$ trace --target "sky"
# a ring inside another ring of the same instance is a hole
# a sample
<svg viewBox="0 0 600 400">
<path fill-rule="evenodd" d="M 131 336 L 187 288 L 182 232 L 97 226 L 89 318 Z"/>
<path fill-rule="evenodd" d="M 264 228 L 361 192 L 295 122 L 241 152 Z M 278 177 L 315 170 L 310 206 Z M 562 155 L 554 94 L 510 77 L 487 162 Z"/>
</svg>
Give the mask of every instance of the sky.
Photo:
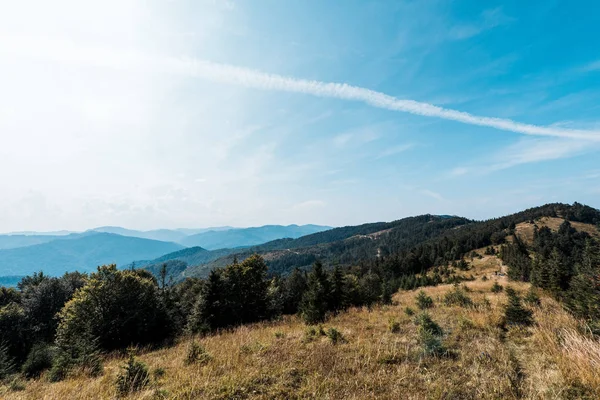
<svg viewBox="0 0 600 400">
<path fill-rule="evenodd" d="M 38 0 L 0 1 L 0 231 L 84 229 L 108 224 L 136 229 L 305 223 L 339 226 L 396 219 L 425 213 L 458 215 L 476 219 L 491 218 L 550 202 L 579 202 L 600 208 L 600 3 L 593 1 L 474 1 L 162 0 Z"/>
</svg>

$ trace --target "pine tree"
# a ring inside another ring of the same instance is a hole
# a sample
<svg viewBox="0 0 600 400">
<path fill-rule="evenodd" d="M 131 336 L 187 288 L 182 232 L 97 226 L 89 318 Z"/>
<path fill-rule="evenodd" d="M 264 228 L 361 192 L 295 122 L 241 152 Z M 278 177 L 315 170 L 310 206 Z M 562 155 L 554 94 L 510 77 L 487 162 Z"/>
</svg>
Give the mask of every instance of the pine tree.
<svg viewBox="0 0 600 400">
<path fill-rule="evenodd" d="M 283 314 L 293 314 L 297 313 L 304 294 L 307 287 L 307 280 L 304 272 L 301 271 L 296 267 L 293 272 L 285 279 L 283 293 L 284 300 L 283 307 Z"/>
<path fill-rule="evenodd" d="M 224 284 L 219 270 L 212 270 L 209 275 L 203 287 L 189 319 L 188 327 L 191 332 L 207 332 L 222 327 L 226 325 L 223 299 L 224 291 Z"/>
<path fill-rule="evenodd" d="M 331 274 L 331 294 L 329 300 L 329 309 L 335 313 L 339 312 L 345 308 L 344 287 L 344 276 L 341 267 L 338 265 L 336 265 L 333 270 Z"/>
<path fill-rule="evenodd" d="M 308 277 L 308 286 L 306 291 L 303 296 L 300 308 L 301 316 L 307 324 L 316 324 L 324 322 L 328 308 L 328 301 L 330 294 L 329 282 L 328 281 L 327 276 L 323 269 L 323 265 L 318 261 L 314 263 L 313 268 Z"/>
<path fill-rule="evenodd" d="M 506 288 L 506 293 L 508 298 L 508 302 L 505 308 L 505 322 L 510 325 L 531 325 L 533 322 L 532 316 L 532 312 L 522 306 L 520 297 L 514 289 L 510 287 Z"/>
</svg>

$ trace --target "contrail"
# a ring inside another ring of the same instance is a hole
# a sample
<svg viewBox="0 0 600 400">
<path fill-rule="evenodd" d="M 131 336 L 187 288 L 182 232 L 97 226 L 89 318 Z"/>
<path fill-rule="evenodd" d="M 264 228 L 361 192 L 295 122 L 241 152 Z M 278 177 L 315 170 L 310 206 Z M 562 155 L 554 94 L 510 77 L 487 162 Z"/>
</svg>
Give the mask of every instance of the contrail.
<svg viewBox="0 0 600 400">
<path fill-rule="evenodd" d="M 374 107 L 430 117 L 434 117 L 468 124 L 488 127 L 530 135 L 547 136 L 595 141 L 600 141 L 600 131 L 581 130 L 526 124 L 507 119 L 479 116 L 418 101 L 401 99 L 372 90 L 343 83 L 333 83 L 293 78 L 275 74 L 271 74 L 240 67 L 201 60 L 187 59 L 169 60 L 170 66 L 175 68 L 179 72 L 195 77 L 216 82 L 243 86 L 256 89 L 289 92 L 307 94 L 315 96 L 363 102 Z"/>
<path fill-rule="evenodd" d="M 522 123 L 507 119 L 479 116 L 456 110 L 436 106 L 432 104 L 406 99 L 401 99 L 372 90 L 343 83 L 337 83 L 308 80 L 261 72 L 251 69 L 190 58 L 159 58 L 131 52 L 120 52 L 113 49 L 92 48 L 46 38 L 10 37 L 0 41 L 0 56 L 4 53 L 22 55 L 67 63 L 83 64 L 122 70 L 147 70 L 169 74 L 175 73 L 221 83 L 237 85 L 255 89 L 299 93 L 328 98 L 334 98 L 365 103 L 374 107 L 413 114 L 450 120 L 472 125 L 484 126 L 528 135 L 545 136 L 587 140 L 596 142 L 600 141 L 600 131 L 571 129 Z"/>
</svg>

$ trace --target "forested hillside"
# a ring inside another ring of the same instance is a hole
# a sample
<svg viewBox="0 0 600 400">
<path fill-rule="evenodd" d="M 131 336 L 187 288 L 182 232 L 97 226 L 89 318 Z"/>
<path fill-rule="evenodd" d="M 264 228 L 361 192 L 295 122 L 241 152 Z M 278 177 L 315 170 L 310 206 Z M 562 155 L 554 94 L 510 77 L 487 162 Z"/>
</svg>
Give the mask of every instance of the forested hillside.
<svg viewBox="0 0 600 400">
<path fill-rule="evenodd" d="M 577 203 L 573 205 L 551 204 L 489 221 L 477 222 L 455 217 L 420 216 L 390 223 L 348 228 L 297 241 L 314 245 L 275 249 L 282 241 L 253 249 L 257 254 L 235 258 L 226 266 L 212 269 L 205 279 L 189 278 L 177 283 L 175 278 L 190 272 L 183 261 L 166 257 L 171 263 L 155 263 L 143 269 L 103 266 L 90 274 L 70 273 L 56 279 L 38 273 L 22 279 L 17 288 L 0 290 L 0 393 L 16 398 L 23 388 L 27 398 L 43 393 L 51 398 L 105 398 L 139 392 L 139 396 L 230 398 L 344 397 L 357 392 L 361 397 L 396 398 L 409 390 L 418 398 L 487 398 L 599 398 L 600 382 L 590 371 L 600 359 L 599 326 L 600 312 L 600 246 L 596 234 L 600 211 Z M 276 264 L 278 252 L 303 250 L 315 258 L 309 271 L 298 268 L 307 264 Z M 123 369 L 116 369 L 115 362 L 125 363 L 121 356 L 106 357 L 115 350 L 119 355 L 132 345 L 150 352 L 132 351 Z M 175 254 L 181 258 L 206 253 L 203 249 L 186 249 Z M 518 235 L 532 229 L 531 241 Z M 152 371 L 135 356 L 150 361 Z M 494 383 L 481 384 L 482 375 Z M 77 383 L 87 386 L 80 394 Z M 563 220 L 557 227 L 547 222 Z M 320 353 L 328 356 L 313 362 Z M 323 383 L 317 386 L 311 376 Z"/>
</svg>

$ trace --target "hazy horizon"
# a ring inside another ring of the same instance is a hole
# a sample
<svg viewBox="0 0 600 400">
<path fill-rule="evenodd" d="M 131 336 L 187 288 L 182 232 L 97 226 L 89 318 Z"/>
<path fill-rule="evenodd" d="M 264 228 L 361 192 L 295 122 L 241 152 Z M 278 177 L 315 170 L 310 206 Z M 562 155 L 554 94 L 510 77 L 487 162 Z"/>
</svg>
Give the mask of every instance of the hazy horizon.
<svg viewBox="0 0 600 400">
<path fill-rule="evenodd" d="M 563 1 L 524 6 L 518 1 L 489 2 L 395 1 L 367 2 L 177 0 L 42 1 L 26 0 L 0 4 L 0 174 L 3 184 L 0 202 L 0 232 L 73 230 L 80 231 L 100 226 L 121 226 L 136 230 L 212 226 L 248 227 L 269 224 L 312 224 L 339 226 L 391 220 L 422 214 L 447 214 L 482 220 L 550 202 L 581 203 L 600 208 L 600 120 L 600 56 L 597 49 L 597 3 L 577 8 Z M 578 23 L 565 25 L 565 14 Z"/>
</svg>

